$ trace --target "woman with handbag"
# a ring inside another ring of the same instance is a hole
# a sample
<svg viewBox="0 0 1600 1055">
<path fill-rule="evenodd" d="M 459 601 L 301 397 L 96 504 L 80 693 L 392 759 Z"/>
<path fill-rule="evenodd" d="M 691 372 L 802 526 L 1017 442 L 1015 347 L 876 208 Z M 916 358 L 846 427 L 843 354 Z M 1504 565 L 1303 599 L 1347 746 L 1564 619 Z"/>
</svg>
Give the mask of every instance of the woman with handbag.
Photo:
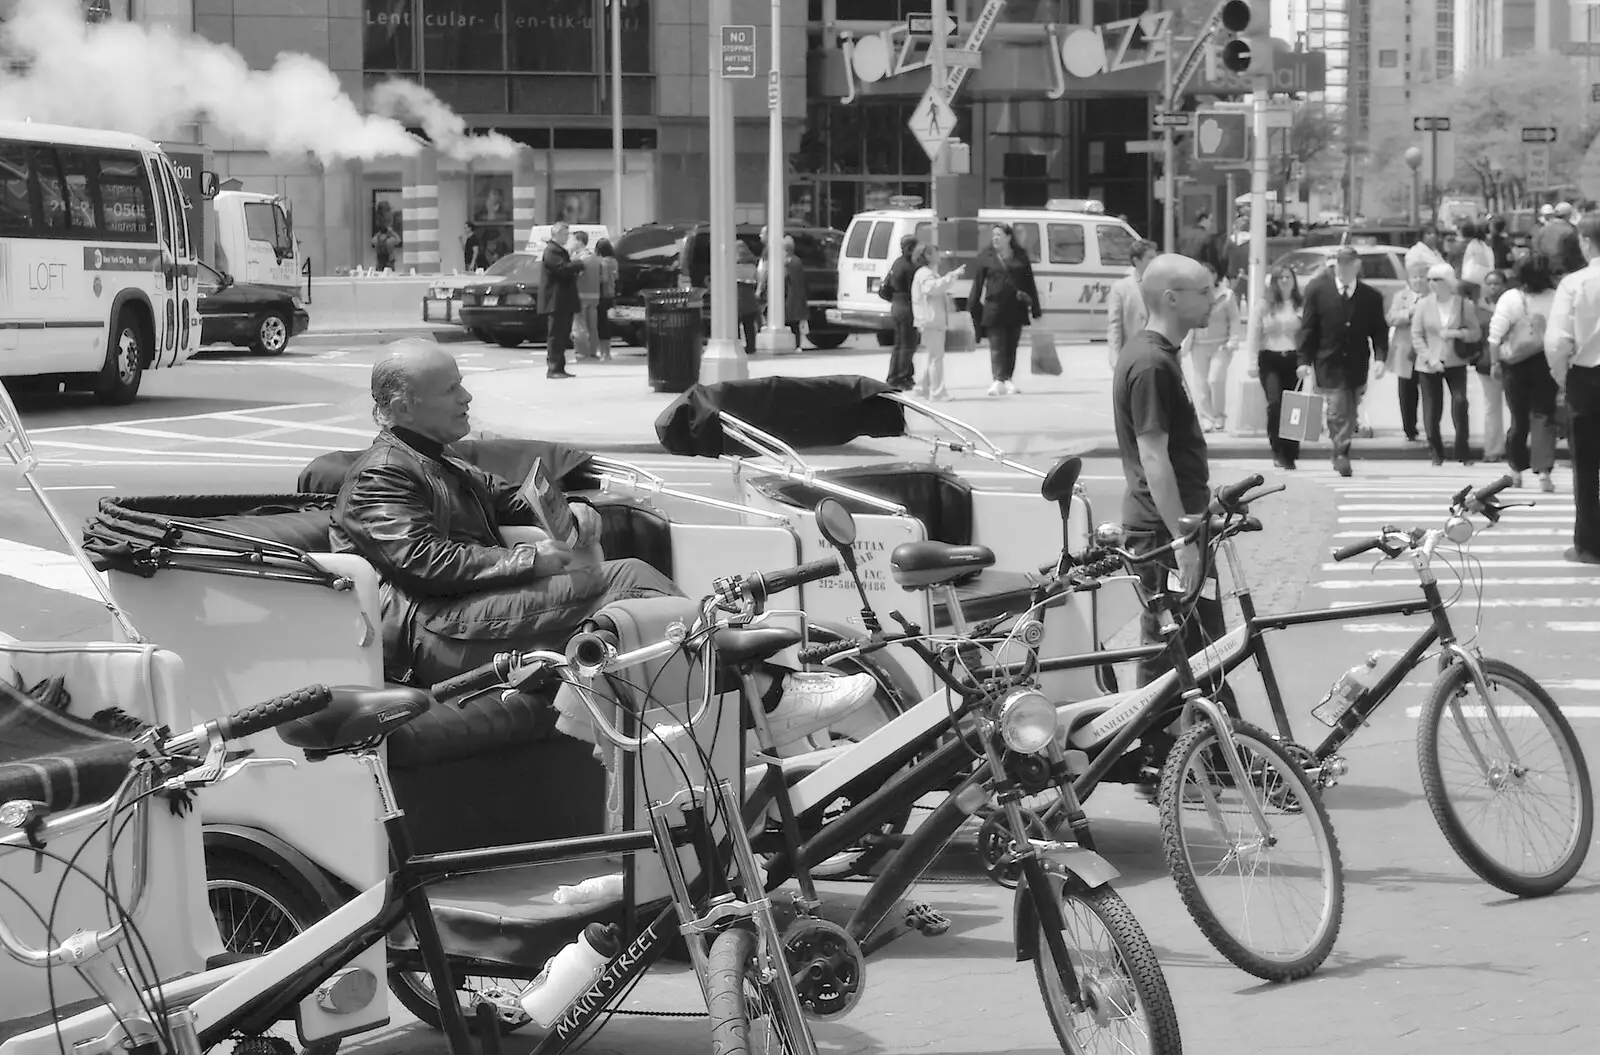
<svg viewBox="0 0 1600 1055">
<path fill-rule="evenodd" d="M 1398 396 L 1403 431 L 1408 442 L 1419 442 L 1418 413 L 1420 398 L 1419 381 L 1415 371 L 1416 352 L 1411 339 L 1411 322 L 1417 304 L 1428 291 L 1428 265 L 1419 265 L 1408 270 L 1409 285 L 1394 294 L 1386 314 L 1390 329 L 1388 367 L 1398 380 Z"/>
<path fill-rule="evenodd" d="M 1493 355 L 1493 370 L 1499 375 L 1510 411 L 1510 427 L 1505 440 L 1505 449 L 1515 488 L 1523 486 L 1523 473 L 1530 468 L 1539 476 L 1541 491 L 1551 494 L 1555 489 L 1552 477 L 1557 439 L 1557 387 L 1544 353 L 1545 328 L 1556 298 L 1547 263 L 1539 256 L 1527 256 L 1516 265 L 1515 276 L 1519 287 L 1500 296 L 1488 331 L 1488 347 Z"/>
<path fill-rule="evenodd" d="M 1248 372 L 1259 378 L 1266 398 L 1267 431 L 1275 467 L 1294 471 L 1300 448 L 1300 441 L 1280 438 L 1279 430 L 1284 392 L 1296 389 L 1297 344 L 1304 301 L 1295 274 L 1287 267 L 1279 266 L 1270 274 L 1260 326 L 1260 344 L 1255 365 Z"/>
<path fill-rule="evenodd" d="M 1031 264 L 1026 250 L 1018 241 L 1011 225 L 996 222 L 991 235 L 991 253 L 986 255 L 974 280 L 968 306 L 989 336 L 992 380 L 988 395 L 1014 395 L 1018 391 L 1012 379 L 1022 330 L 1030 320 L 1042 317 L 1042 309 Z"/>
<path fill-rule="evenodd" d="M 1484 461 L 1495 462 L 1504 460 L 1506 431 L 1504 409 L 1504 394 L 1499 376 L 1493 372 L 1495 360 L 1486 345 L 1473 365 L 1478 377 L 1484 401 Z M 1507 289 L 1506 275 L 1497 269 L 1486 272 L 1476 306 L 1482 332 L 1487 336 L 1497 303 Z"/>
<path fill-rule="evenodd" d="M 1470 428 L 1466 374 L 1468 362 L 1481 350 L 1482 330 L 1475 307 L 1463 297 L 1457 286 L 1455 269 L 1441 262 L 1428 269 L 1429 293 L 1418 302 L 1411 321 L 1412 343 L 1416 353 L 1415 367 L 1421 392 L 1424 426 L 1435 467 L 1445 463 L 1441 431 L 1444 391 L 1448 385 L 1454 434 L 1454 456 L 1464 465 L 1471 464 L 1469 445 Z"/>
</svg>

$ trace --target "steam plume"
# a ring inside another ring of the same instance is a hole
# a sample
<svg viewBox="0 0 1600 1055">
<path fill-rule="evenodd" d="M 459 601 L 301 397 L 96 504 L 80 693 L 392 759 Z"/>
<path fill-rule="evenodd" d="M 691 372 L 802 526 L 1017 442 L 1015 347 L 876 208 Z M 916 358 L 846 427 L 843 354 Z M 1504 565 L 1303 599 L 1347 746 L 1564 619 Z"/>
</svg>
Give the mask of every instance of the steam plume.
<svg viewBox="0 0 1600 1055">
<path fill-rule="evenodd" d="M 87 24 L 74 0 L 21 0 L 0 31 L 0 54 L 22 61 L 12 70 L 0 66 L 0 118 L 108 128 L 153 137 L 174 136 L 183 125 L 199 121 L 245 145 L 283 156 L 315 155 L 322 163 L 416 153 L 422 145 L 400 122 L 408 119 L 422 128 L 442 153 L 459 158 L 509 156 L 517 147 L 503 136 L 467 136 L 463 121 L 428 90 L 408 82 L 388 82 L 373 91 L 375 114 L 362 114 L 327 66 L 305 54 L 282 53 L 270 70 L 251 70 L 236 49 L 162 27 L 120 22 Z"/>
</svg>

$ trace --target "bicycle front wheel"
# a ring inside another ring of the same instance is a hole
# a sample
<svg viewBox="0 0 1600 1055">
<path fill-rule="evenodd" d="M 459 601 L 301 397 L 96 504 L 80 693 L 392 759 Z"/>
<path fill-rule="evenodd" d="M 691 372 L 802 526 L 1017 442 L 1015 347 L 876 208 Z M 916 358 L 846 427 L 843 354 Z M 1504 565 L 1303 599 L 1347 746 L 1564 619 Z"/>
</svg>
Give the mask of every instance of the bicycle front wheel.
<svg viewBox="0 0 1600 1055">
<path fill-rule="evenodd" d="M 1452 848 L 1477 875 L 1501 890 L 1522 897 L 1545 896 L 1562 888 L 1581 868 L 1593 833 L 1594 809 L 1590 774 L 1574 731 L 1549 694 L 1530 676 L 1507 663 L 1487 658 L 1482 665 L 1490 697 L 1482 698 L 1464 662 L 1452 663 L 1437 680 L 1420 717 L 1417 742 L 1423 788 L 1434 817 Z"/>
<path fill-rule="evenodd" d="M 750 1055 L 757 1052 L 780 1051 L 795 1055 L 813 1055 L 815 1049 L 805 1020 L 798 1015 L 786 1015 L 774 982 L 763 982 L 755 931 L 737 926 L 718 935 L 708 953 L 708 1012 L 712 1029 L 712 1055 Z M 777 969 L 787 969 L 780 958 Z"/>
<path fill-rule="evenodd" d="M 1156 954 L 1131 910 L 1109 886 L 1090 889 L 1073 879 L 1060 885 L 1063 939 L 1087 1006 L 1080 1012 L 1070 1004 L 1041 923 L 1033 955 L 1036 978 L 1046 1010 L 1063 1051 L 1070 1055 L 1087 1055 L 1094 1052 L 1158 1055 L 1181 1055 L 1182 1048 L 1176 1012 Z"/>
<path fill-rule="evenodd" d="M 1342 866 L 1331 822 L 1305 773 L 1271 737 L 1251 724 L 1236 720 L 1231 724 L 1249 787 L 1238 788 L 1215 726 L 1201 719 L 1178 739 L 1163 770 L 1158 800 L 1165 856 L 1187 910 L 1211 944 L 1239 969 L 1268 981 L 1288 981 L 1310 975 L 1330 954 L 1341 926 L 1344 895 Z M 1268 824 L 1264 834 L 1246 795 L 1254 798 Z"/>
</svg>

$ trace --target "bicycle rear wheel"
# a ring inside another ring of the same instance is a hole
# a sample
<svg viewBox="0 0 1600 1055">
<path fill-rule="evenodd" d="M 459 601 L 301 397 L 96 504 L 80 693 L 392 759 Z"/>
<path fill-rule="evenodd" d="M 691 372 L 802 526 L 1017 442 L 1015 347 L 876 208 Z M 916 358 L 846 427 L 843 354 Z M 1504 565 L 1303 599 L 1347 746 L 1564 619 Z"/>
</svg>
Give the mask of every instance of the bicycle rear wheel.
<svg viewBox="0 0 1600 1055">
<path fill-rule="evenodd" d="M 752 1055 L 757 1052 L 780 1051 L 795 1055 L 809 1055 L 815 1051 L 806 1023 L 799 1015 L 787 1016 L 780 1011 L 783 1005 L 773 983 L 763 983 L 756 932 L 739 926 L 718 934 L 706 958 L 709 978 L 707 1007 L 712 1029 L 712 1055 Z M 779 945 L 771 945 L 779 959 L 777 970 L 786 970 Z M 797 1031 L 808 1034 L 804 1037 L 796 1036 Z"/>
<path fill-rule="evenodd" d="M 1482 668 L 1491 697 L 1469 700 L 1479 694 L 1465 663 L 1452 663 L 1436 681 L 1419 721 L 1417 748 L 1424 791 L 1436 820 L 1452 848 L 1476 874 L 1499 889 L 1521 897 L 1545 896 L 1562 888 L 1581 868 L 1593 833 L 1594 808 L 1590 774 L 1573 729 L 1552 698 L 1530 675 L 1500 660 L 1485 659 Z M 1537 808 L 1544 817 L 1529 816 Z"/>
<path fill-rule="evenodd" d="M 1310 975 L 1330 954 L 1341 926 L 1344 895 L 1342 864 L 1330 819 L 1304 772 L 1272 737 L 1246 722 L 1232 722 L 1234 737 L 1254 796 L 1268 822 L 1272 839 L 1264 841 L 1244 791 L 1236 787 L 1215 726 L 1202 719 L 1183 733 L 1172 750 L 1162 774 L 1158 803 L 1165 856 L 1187 910 L 1213 946 L 1241 970 L 1268 981 L 1287 981 Z M 1272 935 L 1274 925 L 1282 926 L 1282 935 Z"/>
</svg>

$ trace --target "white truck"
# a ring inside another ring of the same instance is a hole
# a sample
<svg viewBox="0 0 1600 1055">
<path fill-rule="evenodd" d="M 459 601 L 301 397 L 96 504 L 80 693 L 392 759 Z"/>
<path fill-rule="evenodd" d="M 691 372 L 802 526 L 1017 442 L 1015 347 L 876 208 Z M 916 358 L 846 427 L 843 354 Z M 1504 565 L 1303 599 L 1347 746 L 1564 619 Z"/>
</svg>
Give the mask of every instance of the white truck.
<svg viewBox="0 0 1600 1055">
<path fill-rule="evenodd" d="M 292 209 L 286 196 L 247 191 L 231 179 L 218 186 L 217 176 L 212 170 L 213 151 L 201 144 L 163 142 L 161 146 L 178 171 L 180 185 L 189 201 L 191 226 L 203 261 L 238 281 L 294 291 L 303 288 L 302 259 L 292 228 Z"/>
</svg>

